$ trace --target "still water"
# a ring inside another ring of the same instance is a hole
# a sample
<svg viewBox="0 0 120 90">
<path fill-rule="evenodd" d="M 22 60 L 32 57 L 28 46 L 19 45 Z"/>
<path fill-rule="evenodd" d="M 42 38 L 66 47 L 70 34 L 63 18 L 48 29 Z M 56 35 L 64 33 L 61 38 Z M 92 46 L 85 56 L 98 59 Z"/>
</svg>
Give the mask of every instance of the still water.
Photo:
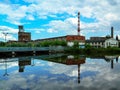
<svg viewBox="0 0 120 90">
<path fill-rule="evenodd" d="M 52 54 L 54 55 L 50 55 L 30 56 L 23 57 L 5 58 L 1 58 L 0 61 L 0 90 L 120 90 L 120 60 L 119 56 L 110 56 L 90 57 L 86 57 L 83 55 L 74 55 Z"/>
</svg>

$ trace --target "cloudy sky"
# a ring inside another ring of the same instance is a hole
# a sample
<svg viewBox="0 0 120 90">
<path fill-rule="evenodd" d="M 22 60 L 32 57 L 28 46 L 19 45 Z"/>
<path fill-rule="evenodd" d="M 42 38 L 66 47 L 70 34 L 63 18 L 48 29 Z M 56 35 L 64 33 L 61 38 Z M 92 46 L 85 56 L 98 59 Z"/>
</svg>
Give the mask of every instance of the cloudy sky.
<svg viewBox="0 0 120 90">
<path fill-rule="evenodd" d="M 18 33 L 17 35 L 18 29 L 18 25 L 24 25 L 24 28 L 26 32 L 31 32 L 33 40 L 43 38 L 55 37 L 73 34 L 77 34 L 77 13 L 79 12 L 81 13 L 80 18 L 81 22 L 81 35 L 87 36 L 85 37 L 88 38 L 92 36 L 103 36 L 110 35 L 110 30 L 111 26 L 113 26 L 115 31 L 114 30 L 114 35 L 119 35 L 120 31 L 120 17 L 119 19 L 120 13 L 119 11 L 120 7 L 120 0 L 0 0 L 0 41 L 4 41 L 5 37 L 3 33 L 8 33 L 7 36 L 7 40 L 17 40 L 18 38 Z"/>
</svg>

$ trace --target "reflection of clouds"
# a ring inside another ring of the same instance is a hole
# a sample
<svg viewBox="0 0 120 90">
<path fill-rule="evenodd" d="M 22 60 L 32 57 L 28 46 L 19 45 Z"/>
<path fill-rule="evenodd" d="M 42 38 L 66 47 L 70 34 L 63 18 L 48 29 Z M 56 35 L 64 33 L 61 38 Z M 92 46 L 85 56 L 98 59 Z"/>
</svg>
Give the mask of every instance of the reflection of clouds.
<svg viewBox="0 0 120 90">
<path fill-rule="evenodd" d="M 4 88 L 4 90 L 12 90 L 12 87 L 14 89 L 19 86 L 21 85 L 21 88 L 24 89 L 29 86 L 25 86 L 27 85 L 26 78 L 23 77 L 17 74 L 13 75 L 11 75 L 6 82 L 5 82 L 6 83 L 1 85 L 0 83 L 0 86 L 2 88 Z M 2 82 L 1 83 L 4 83 L 4 81 Z"/>
<path fill-rule="evenodd" d="M 119 63 L 115 64 L 115 68 L 113 69 L 111 69 L 110 64 L 112 63 L 106 63 L 104 60 L 100 59 L 102 60 L 95 59 L 95 60 L 86 58 L 86 63 L 81 65 L 80 69 L 81 75 L 81 83 L 79 84 L 77 84 L 77 78 L 76 78 L 78 74 L 77 69 L 78 71 L 78 66 L 76 65 L 68 65 L 60 64 L 44 61 L 37 61 L 37 60 L 34 62 L 38 63 L 37 66 L 46 68 L 45 69 L 45 71 L 44 70 L 43 68 L 40 68 L 36 70 L 37 74 L 33 71 L 31 73 L 27 72 L 22 73 L 18 73 L 15 71 L 8 76 L 8 79 L 5 81 L 0 81 L 0 86 L 2 89 L 9 90 L 29 89 L 32 90 L 116 90 L 120 89 L 119 82 L 120 84 L 120 65 Z M 88 75 L 87 77 L 84 77 L 85 74 L 84 73 L 89 71 L 90 73 L 99 72 L 92 76 Z M 39 72 L 39 69 L 43 69 L 41 70 Z M 47 70 L 46 67 L 49 67 Z M 46 72 L 45 73 L 41 73 L 41 72 Z M 3 84 L 4 83 L 6 84 Z"/>
<path fill-rule="evenodd" d="M 98 59 L 90 61 L 88 60 L 89 61 L 85 64 L 81 65 L 81 74 L 85 72 L 85 71 L 98 72 L 97 74 L 96 72 L 96 76 L 92 76 L 92 79 L 91 76 L 86 77 L 82 78 L 81 83 L 82 86 L 86 88 L 89 88 L 89 90 L 91 86 L 91 90 L 94 88 L 97 89 L 104 90 L 108 90 L 108 86 L 110 90 L 111 89 L 115 87 L 120 88 L 120 87 L 116 85 L 116 83 L 120 82 L 119 77 L 120 79 L 120 71 L 119 73 L 117 69 L 119 68 L 120 65 L 120 63 L 118 67 L 116 64 L 116 68 L 118 68 L 114 70 L 111 70 L 111 63 L 108 63 L 106 62 L 102 59 L 98 60 Z M 75 75 L 77 75 L 77 69 L 73 68 L 70 65 L 70 67 L 68 70 L 69 65 L 67 68 L 67 66 L 63 66 L 63 67 L 59 65 L 55 65 L 54 63 L 53 67 L 54 65 L 54 69 L 50 70 L 52 72 L 50 73 L 58 74 L 59 72 L 60 70 L 60 72 L 65 74 L 69 76 L 72 76 L 72 74 L 74 75 L 73 73 L 76 73 Z M 117 70 L 117 74 L 116 72 Z"/>
<path fill-rule="evenodd" d="M 120 90 L 120 86 L 118 86 L 118 83 L 120 83 L 120 79 L 118 78 L 120 78 L 119 73 L 120 75 L 120 72 L 118 72 L 119 71 L 118 68 L 113 70 L 109 67 L 111 66 L 107 64 L 111 64 L 109 63 L 100 64 L 101 61 L 91 61 L 93 62 L 91 63 L 95 62 L 95 65 L 92 66 L 92 64 L 90 66 L 90 62 L 85 65 L 83 65 L 81 69 L 82 69 L 81 72 L 82 70 L 85 71 L 86 70 L 95 71 L 95 70 L 99 72 L 99 74 L 97 74 L 94 78 L 94 80 L 90 77 L 83 78 L 81 81 L 82 83 L 81 84 L 86 87 L 96 87 L 98 89 L 104 90 L 108 90 L 114 88 L 119 88 Z M 120 68 L 120 63 L 119 65 L 119 70 Z M 116 72 L 117 70 L 117 73 Z"/>
<path fill-rule="evenodd" d="M 18 61 L 14 62 L 8 62 L 0 63 L 0 70 L 6 69 L 5 68 L 5 64 L 7 64 L 7 69 L 17 66 L 18 66 Z"/>
<path fill-rule="evenodd" d="M 34 60 L 35 66 L 47 66 L 45 65 L 49 66 L 52 66 L 53 64 L 54 63 L 42 60 L 35 60 L 37 59 Z"/>
<path fill-rule="evenodd" d="M 119 82 L 120 84 L 120 81 L 118 80 L 113 80 L 112 82 L 108 82 L 107 80 L 100 79 L 100 77 L 99 77 L 98 76 L 94 82 L 90 77 L 88 77 L 82 80 L 81 84 L 80 85 L 75 83 L 71 80 L 70 80 L 66 82 L 65 82 L 61 80 L 59 81 L 55 80 L 56 78 L 57 77 L 49 78 L 49 76 L 45 75 L 47 76 L 37 76 L 37 80 L 35 82 L 34 77 L 36 75 L 28 75 L 25 77 L 23 77 L 19 74 L 18 74 L 14 76 L 10 78 L 9 78 L 6 84 L 6 87 L 5 85 L 1 83 L 0 86 L 2 88 L 6 88 L 6 90 L 8 89 L 9 90 L 12 88 L 13 89 L 23 89 L 38 90 L 81 90 L 79 89 L 86 90 L 109 90 L 111 87 L 111 89 L 114 88 L 120 88 L 118 84 Z M 52 82 L 51 79 L 54 79 Z M 98 77 L 99 79 L 98 81 Z M 18 87 L 15 87 L 16 86 Z"/>
<path fill-rule="evenodd" d="M 0 59 L 0 70 L 6 69 L 5 68 L 5 64 L 7 64 L 7 69 L 11 68 L 15 66 L 18 66 L 18 58 L 13 58 L 9 59 Z"/>
<path fill-rule="evenodd" d="M 35 66 L 44 66 L 46 65 L 40 62 L 35 62 Z"/>
<path fill-rule="evenodd" d="M 78 71 L 77 71 L 78 70 L 77 65 L 73 65 L 73 66 L 72 65 L 70 66 L 69 65 L 64 65 L 64 64 L 51 63 L 53 64 L 49 63 L 48 65 L 50 65 L 51 66 L 51 68 L 49 68 L 49 70 L 52 74 L 64 74 L 68 76 L 77 76 L 78 75 Z M 51 65 L 52 65 L 52 66 Z"/>
<path fill-rule="evenodd" d="M 110 63 L 107 63 L 102 59 L 97 60 L 99 59 L 91 59 L 87 58 L 86 63 L 82 65 L 81 66 L 81 72 L 89 71 L 93 71 L 102 72 L 103 70 L 103 69 L 107 71 L 110 70 L 110 65 L 109 67 Z"/>
<path fill-rule="evenodd" d="M 73 66 L 66 65 L 62 64 L 58 63 L 60 64 L 52 62 L 44 61 L 40 60 L 42 61 L 35 61 L 35 66 L 45 66 L 45 67 L 49 66 L 50 67 L 46 69 L 49 71 L 51 72 L 49 73 L 56 74 L 64 74 L 68 76 L 78 76 L 77 65 Z"/>
<path fill-rule="evenodd" d="M 49 62 L 48 65 L 50 66 L 54 66 L 54 63 L 53 62 Z"/>
</svg>

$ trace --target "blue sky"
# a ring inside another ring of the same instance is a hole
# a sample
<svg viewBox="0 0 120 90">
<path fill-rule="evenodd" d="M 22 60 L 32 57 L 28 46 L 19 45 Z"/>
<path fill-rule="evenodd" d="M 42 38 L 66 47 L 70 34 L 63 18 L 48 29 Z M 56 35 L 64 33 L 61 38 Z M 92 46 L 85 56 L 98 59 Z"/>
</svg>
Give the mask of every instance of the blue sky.
<svg viewBox="0 0 120 90">
<path fill-rule="evenodd" d="M 103 36 L 110 35 L 110 30 L 111 26 L 113 26 L 115 31 L 114 32 L 114 36 L 119 35 L 120 31 L 119 32 L 120 26 L 120 15 L 119 11 L 120 5 L 120 0 L 72 0 L 0 0 L 0 41 L 4 41 L 5 36 L 4 38 L 3 32 L 8 33 L 9 33 L 7 36 L 7 40 L 18 40 L 18 33 L 17 35 L 18 29 L 18 25 L 24 25 L 24 28 L 26 32 L 31 32 L 33 40 L 37 39 L 53 37 L 68 35 L 76 35 L 77 33 L 77 13 L 80 12 L 81 14 L 80 18 L 81 22 L 81 31 L 80 33 L 88 38 L 92 36 Z"/>
</svg>

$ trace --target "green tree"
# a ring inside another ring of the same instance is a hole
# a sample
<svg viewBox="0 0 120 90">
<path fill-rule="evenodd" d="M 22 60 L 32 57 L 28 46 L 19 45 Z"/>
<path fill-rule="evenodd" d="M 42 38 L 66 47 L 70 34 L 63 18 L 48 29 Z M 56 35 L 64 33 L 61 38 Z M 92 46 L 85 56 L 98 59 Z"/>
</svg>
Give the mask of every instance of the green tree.
<svg viewBox="0 0 120 90">
<path fill-rule="evenodd" d="M 6 45 L 6 43 L 4 42 L 0 42 L 0 47 L 5 47 Z"/>
</svg>

